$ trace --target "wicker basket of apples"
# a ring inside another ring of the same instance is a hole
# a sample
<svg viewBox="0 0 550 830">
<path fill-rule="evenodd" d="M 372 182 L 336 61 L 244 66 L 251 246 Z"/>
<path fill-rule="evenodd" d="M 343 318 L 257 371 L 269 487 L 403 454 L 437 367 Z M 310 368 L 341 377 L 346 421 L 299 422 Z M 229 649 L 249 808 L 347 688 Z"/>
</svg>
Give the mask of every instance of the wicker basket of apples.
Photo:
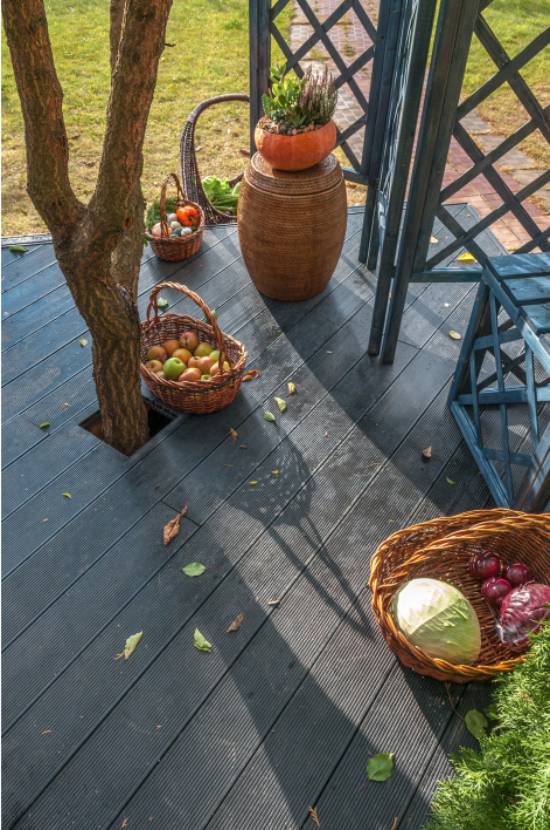
<svg viewBox="0 0 550 830">
<path fill-rule="evenodd" d="M 146 238 L 155 254 L 161 259 L 171 261 L 183 261 L 195 255 L 200 249 L 205 221 L 204 213 L 200 205 L 187 199 L 183 191 L 178 177 L 174 172 L 167 176 L 162 185 L 158 205 L 158 213 L 154 210 L 150 210 L 148 214 L 146 233 Z M 167 212 L 166 190 L 171 180 L 175 183 L 177 194 L 176 200 L 171 200 L 173 211 Z M 158 214 L 160 221 L 155 221 Z"/>
<path fill-rule="evenodd" d="M 198 414 L 207 414 L 224 408 L 234 400 L 243 381 L 249 380 L 256 376 L 257 370 L 245 371 L 247 353 L 243 344 L 221 330 L 214 314 L 200 296 L 183 284 L 172 282 L 163 282 L 156 285 L 150 296 L 145 320 L 141 325 L 141 374 L 144 381 L 153 394 L 165 404 L 175 410 Z M 194 301 L 206 316 L 204 321 L 188 315 L 169 313 L 160 315 L 157 300 L 159 292 L 164 289 L 171 289 L 179 291 Z"/>
</svg>

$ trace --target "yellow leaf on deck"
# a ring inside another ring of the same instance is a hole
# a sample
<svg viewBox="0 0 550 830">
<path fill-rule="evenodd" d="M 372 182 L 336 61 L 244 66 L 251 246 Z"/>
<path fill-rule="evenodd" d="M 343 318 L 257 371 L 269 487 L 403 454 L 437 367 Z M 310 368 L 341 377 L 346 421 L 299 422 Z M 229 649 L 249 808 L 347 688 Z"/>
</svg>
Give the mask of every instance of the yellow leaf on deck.
<svg viewBox="0 0 550 830">
<path fill-rule="evenodd" d="M 476 258 L 470 252 L 466 251 L 457 257 L 457 261 L 465 263 L 472 263 L 477 262 Z"/>
</svg>

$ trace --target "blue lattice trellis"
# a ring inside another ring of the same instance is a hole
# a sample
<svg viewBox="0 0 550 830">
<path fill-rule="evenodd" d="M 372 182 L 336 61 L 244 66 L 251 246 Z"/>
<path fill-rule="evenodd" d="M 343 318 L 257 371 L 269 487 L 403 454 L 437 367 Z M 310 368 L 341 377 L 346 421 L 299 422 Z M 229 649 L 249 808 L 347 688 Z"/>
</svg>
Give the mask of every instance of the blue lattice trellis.
<svg viewBox="0 0 550 830">
<path fill-rule="evenodd" d="M 507 214 L 514 216 L 529 239 L 519 250 L 525 252 L 535 249 L 550 250 L 550 228 L 540 226 L 525 208 L 524 201 L 550 182 L 550 171 L 545 171 L 514 193 L 494 165 L 536 129 L 544 140 L 550 140 L 550 107 L 543 107 L 522 76 L 521 69 L 550 45 L 550 27 L 534 36 L 530 43 L 512 58 L 508 55 L 482 14 L 493 0 L 442 0 L 439 9 L 437 26 L 407 203 L 397 243 L 378 251 L 375 226 L 371 231 L 369 245 L 378 255 L 376 267 L 380 285 L 370 347 L 372 353 L 379 352 L 383 329 L 382 355 L 385 362 L 393 359 L 409 281 L 433 281 L 478 280 L 481 268 L 487 259 L 487 250 L 481 242 L 493 224 Z M 527 115 L 527 121 L 488 152 L 484 152 L 465 127 L 463 119 L 504 84 L 509 84 Z M 480 174 L 486 179 L 502 202 L 487 215 L 463 226 L 446 203 Z M 495 73 L 473 93 L 460 102 L 460 95 L 472 36 L 477 38 L 495 65 Z M 452 137 L 471 162 L 470 167 L 443 188 L 443 175 Z M 403 210 L 404 182 L 409 172 L 408 166 L 404 176 L 391 179 L 388 190 L 381 197 L 395 214 Z M 388 130 L 387 141 L 403 145 L 413 125 L 411 119 L 400 118 L 396 138 Z M 431 246 L 435 218 L 451 233 L 445 245 Z M 457 265 L 457 256 L 466 249 L 478 261 L 472 265 Z M 396 169 L 396 160 L 388 154 L 381 172 L 382 181 L 386 180 L 388 168 Z M 413 39 L 407 49 L 419 48 L 417 39 Z M 386 309 L 390 283 L 392 288 L 388 314 Z M 372 254 L 368 263 L 374 267 Z"/>
</svg>

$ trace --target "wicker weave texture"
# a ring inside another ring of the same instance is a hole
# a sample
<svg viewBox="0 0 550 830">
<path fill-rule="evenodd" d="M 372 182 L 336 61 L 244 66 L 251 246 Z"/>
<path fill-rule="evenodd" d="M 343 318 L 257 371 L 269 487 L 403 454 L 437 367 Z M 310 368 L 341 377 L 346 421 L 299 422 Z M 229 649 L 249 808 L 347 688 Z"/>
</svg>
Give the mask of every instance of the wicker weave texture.
<svg viewBox="0 0 550 830">
<path fill-rule="evenodd" d="M 271 170 L 259 154 L 255 154 L 246 170 L 241 187 L 238 212 L 238 231 L 243 257 L 251 277 L 257 289 L 266 296 L 283 301 L 298 301 L 307 299 L 322 292 L 330 280 L 342 250 L 347 220 L 345 185 L 341 169 L 333 156 L 311 170 L 293 173 Z"/>
<path fill-rule="evenodd" d="M 242 343 L 222 332 L 218 325 L 214 314 L 200 296 L 181 283 L 163 282 L 157 285 L 151 294 L 147 310 L 147 319 L 141 323 L 141 374 L 144 381 L 153 394 L 165 404 L 175 410 L 197 414 L 206 414 L 217 411 L 229 405 L 237 395 L 242 381 L 251 378 L 255 373 L 245 373 L 247 353 Z M 207 341 L 221 352 L 219 362 L 221 368 L 225 360 L 231 365 L 231 370 L 222 371 L 215 378 L 205 381 L 172 381 L 154 373 L 145 366 L 146 354 L 151 346 L 160 345 L 168 339 L 178 339 L 183 330 L 194 330 L 202 341 Z M 171 289 L 179 291 L 192 299 L 204 313 L 207 321 L 200 320 L 190 316 L 170 313 L 159 315 L 157 301 L 158 293 L 164 289 Z"/>
<path fill-rule="evenodd" d="M 398 531 L 380 545 L 372 558 L 369 585 L 372 592 L 372 608 L 389 647 L 403 663 L 417 672 L 440 680 L 460 683 L 487 680 L 512 669 L 523 659 L 522 655 L 500 642 L 496 630 L 496 616 L 480 592 L 480 583 L 469 573 L 468 564 L 473 554 L 481 549 L 495 553 L 506 563 L 521 561 L 529 566 L 537 582 L 550 583 L 550 514 L 528 514 L 517 511 L 495 509 L 473 511 L 449 517 L 442 517 Z M 454 665 L 444 660 L 429 657 L 420 649 L 412 645 L 396 627 L 390 610 L 392 598 L 402 584 L 416 577 L 428 577 L 449 582 L 462 591 L 473 605 L 480 623 L 482 638 L 480 655 L 476 665 Z"/>
</svg>

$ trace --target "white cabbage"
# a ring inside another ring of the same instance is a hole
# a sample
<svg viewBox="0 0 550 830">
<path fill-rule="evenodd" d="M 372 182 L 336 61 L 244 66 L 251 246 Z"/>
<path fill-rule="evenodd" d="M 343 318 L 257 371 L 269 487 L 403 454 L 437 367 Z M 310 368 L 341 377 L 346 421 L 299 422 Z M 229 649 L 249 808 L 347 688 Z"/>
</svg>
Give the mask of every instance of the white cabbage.
<svg viewBox="0 0 550 830">
<path fill-rule="evenodd" d="M 454 664 L 472 664 L 478 659 L 481 643 L 481 633 L 478 619 L 473 607 L 467 598 L 455 587 L 442 581 L 428 578 L 418 578 L 405 583 L 394 596 L 392 602 L 392 613 L 395 623 L 409 641 L 433 658 L 440 658 Z"/>
</svg>

